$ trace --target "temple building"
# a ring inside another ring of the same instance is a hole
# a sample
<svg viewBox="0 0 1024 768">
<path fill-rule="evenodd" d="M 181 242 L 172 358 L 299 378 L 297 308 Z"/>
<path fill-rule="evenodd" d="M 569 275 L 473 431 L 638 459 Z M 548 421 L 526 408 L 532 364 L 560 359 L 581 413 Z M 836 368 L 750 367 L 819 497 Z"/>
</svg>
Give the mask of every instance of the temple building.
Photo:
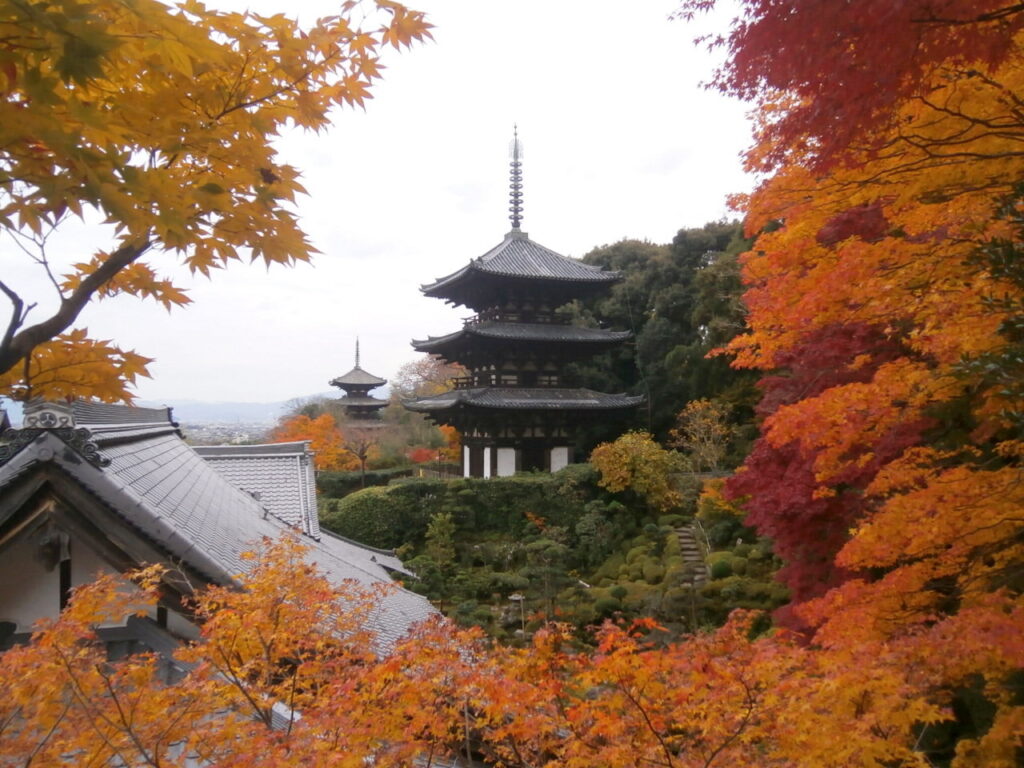
<svg viewBox="0 0 1024 768">
<path fill-rule="evenodd" d="M 575 438 L 581 424 L 591 420 L 626 416 L 644 398 L 565 386 L 564 365 L 608 349 L 631 338 L 631 333 L 575 326 L 559 309 L 569 302 L 602 293 L 621 277 L 617 272 L 606 271 L 559 254 L 531 240 L 522 229 L 522 151 L 517 135 L 511 144 L 511 230 L 498 245 L 455 272 L 421 288 L 424 294 L 476 312 L 454 333 L 411 342 L 415 349 L 464 366 L 469 374 L 456 382 L 453 390 L 403 403 L 408 409 L 427 414 L 435 423 L 453 425 L 462 435 L 464 477 L 507 476 L 523 470 L 557 471 L 574 460 Z"/>
<path fill-rule="evenodd" d="M 379 423 L 380 411 L 388 402 L 370 395 L 369 391 L 387 383 L 387 379 L 382 379 L 367 372 L 360 367 L 360 357 L 359 342 L 357 338 L 355 352 L 355 365 L 350 371 L 331 380 L 328 384 L 342 389 L 345 393 L 337 402 L 345 407 L 346 416 L 353 422 L 363 426 L 371 426 Z"/>
<path fill-rule="evenodd" d="M 415 623 L 436 614 L 427 600 L 394 584 L 392 574 L 410 575 L 394 553 L 360 545 L 319 528 L 312 462 L 308 442 L 195 448 L 187 444 L 169 408 L 149 409 L 81 401 L 53 403 L 34 401 L 25 406 L 23 426 L 14 429 L 0 409 L 0 652 L 28 641 L 37 620 L 57 617 L 76 586 L 92 581 L 97 573 L 120 573 L 150 564 L 165 564 L 160 604 L 144 616 L 133 616 L 123 625 L 101 627 L 97 633 L 109 649 L 153 650 L 168 658 L 175 647 L 198 637 L 198 625 L 183 599 L 204 585 L 233 586 L 254 561 L 242 554 L 289 531 L 303 543 L 308 557 L 334 585 L 352 581 L 367 589 L 388 588 L 366 625 L 383 651 L 392 647 Z"/>
</svg>

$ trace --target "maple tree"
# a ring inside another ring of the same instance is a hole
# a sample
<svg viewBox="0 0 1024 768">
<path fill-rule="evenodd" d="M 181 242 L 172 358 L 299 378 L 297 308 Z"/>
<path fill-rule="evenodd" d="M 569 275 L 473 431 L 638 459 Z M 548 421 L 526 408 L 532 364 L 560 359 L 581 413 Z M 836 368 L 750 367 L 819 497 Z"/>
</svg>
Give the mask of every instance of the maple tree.
<svg viewBox="0 0 1024 768">
<path fill-rule="evenodd" d="M 774 539 L 795 597 L 791 620 L 804 622 L 816 652 L 839 663 L 832 678 L 854 675 L 853 664 L 890 682 L 899 679 L 898 665 L 917 670 L 903 681 L 905 701 L 934 710 L 919 715 L 916 757 L 963 765 L 1013 765 L 1024 725 L 1013 685 L 1024 656 L 1021 588 L 1017 569 L 1022 560 L 1020 507 L 1022 394 L 1019 384 L 1019 320 L 1024 284 L 1020 277 L 1022 137 L 1024 9 L 1010 2 L 910 1 L 904 3 L 800 4 L 747 0 L 725 42 L 732 55 L 714 81 L 723 89 L 754 101 L 758 109 L 757 143 L 746 156 L 749 168 L 774 172 L 745 200 L 747 228 L 758 240 L 742 258 L 749 331 L 727 345 L 738 365 L 764 371 L 761 438 L 743 469 L 727 486 L 751 512 L 747 520 Z M 868 700 L 860 709 L 887 723 L 894 719 Z M 685 2 L 684 14 L 711 3 Z"/>
<path fill-rule="evenodd" d="M 728 423 L 729 407 L 721 403 L 704 398 L 690 401 L 677 416 L 675 428 L 670 431 L 670 445 L 688 453 L 695 472 L 700 472 L 706 467 L 710 472 L 718 471 L 720 464 L 727 452 L 729 443 L 736 432 L 736 428 Z"/>
<path fill-rule="evenodd" d="M 60 617 L 41 624 L 29 642 L 0 656 L 0 680 L 8 694 L 0 704 L 0 765 L 61 764 L 70 754 L 84 764 L 344 766 L 399 766 L 459 755 L 513 768 L 539 765 L 586 766 L 844 765 L 910 764 L 915 725 L 944 717 L 937 707 L 902 699 L 916 671 L 893 661 L 883 677 L 858 665 L 870 657 L 849 658 L 831 650 L 811 651 L 780 636 L 750 641 L 752 615 L 737 613 L 724 628 L 659 648 L 650 639 L 654 624 L 646 619 L 628 626 L 606 623 L 596 632 L 594 650 L 579 649 L 565 625 L 548 624 L 523 648 L 496 647 L 483 641 L 479 630 L 461 630 L 440 619 L 428 621 L 390 647 L 382 647 L 367 625 L 382 594 L 331 584 L 309 563 L 296 539 L 286 538 L 247 554 L 249 568 L 238 577 L 241 589 L 212 586 L 195 590 L 189 606 L 201 629 L 200 641 L 178 647 L 169 658 L 147 653 L 109 660 L 97 629 L 152 610 L 167 572 L 155 566 L 134 575 L 138 589 L 114 574 L 77 589 Z"/>
<path fill-rule="evenodd" d="M 333 416 L 325 412 L 314 418 L 302 413 L 284 419 L 270 434 L 270 442 L 287 442 L 308 440 L 314 455 L 314 464 L 316 469 L 342 471 L 358 469 L 369 453 L 372 443 L 365 444 L 366 453 L 362 460 L 351 448 L 352 442 L 337 425 Z M 357 435 L 353 438 L 357 441 L 361 438 Z"/>
<path fill-rule="evenodd" d="M 590 461 L 602 475 L 598 484 L 612 492 L 631 490 L 641 497 L 653 508 L 665 512 L 681 504 L 682 497 L 674 484 L 675 477 L 682 469 L 681 456 L 660 447 L 649 433 L 630 431 L 611 442 L 598 445 L 591 453 Z"/>
<path fill-rule="evenodd" d="M 430 35 L 423 15 L 391 0 L 341 2 L 339 14 L 303 27 L 287 16 L 217 11 L 193 0 L 168 5 L 155 1 L 32 0 L 3 5 L 0 18 L 0 234 L 10 237 L 45 274 L 56 293 L 52 315 L 28 324 L 38 303 L 4 277 L 0 289 L 11 306 L 0 340 L 0 392 L 16 398 L 90 396 L 109 401 L 132 398 L 128 387 L 145 372 L 149 359 L 72 326 L 89 301 L 125 295 L 151 299 L 170 309 L 190 302 L 186 292 L 159 274 L 158 257 L 164 253 L 205 276 L 242 257 L 279 265 L 308 260 L 313 252 L 290 206 L 303 191 L 297 169 L 277 159 L 271 140 L 290 125 L 319 132 L 328 125 L 330 108 L 363 105 L 381 71 L 380 54 L 384 46 L 403 47 Z M 75 220 L 109 224 L 111 241 L 92 254 L 53 254 L 47 243 L 53 234 Z"/>
</svg>

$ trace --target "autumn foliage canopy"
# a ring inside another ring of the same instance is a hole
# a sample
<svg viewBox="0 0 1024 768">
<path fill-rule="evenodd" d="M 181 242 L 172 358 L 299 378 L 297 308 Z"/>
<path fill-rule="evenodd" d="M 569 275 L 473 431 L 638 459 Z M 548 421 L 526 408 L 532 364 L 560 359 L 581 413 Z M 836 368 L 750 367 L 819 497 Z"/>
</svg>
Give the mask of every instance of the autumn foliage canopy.
<svg viewBox="0 0 1024 768">
<path fill-rule="evenodd" d="M 578 648 L 557 624 L 535 634 L 527 648 L 496 648 L 442 623 L 431 624 L 381 658 L 348 640 L 345 614 L 309 604 L 308 597 L 343 602 L 288 550 L 269 550 L 248 580 L 249 593 L 218 591 L 198 598 L 207 641 L 183 652 L 195 671 L 171 689 L 156 686 L 149 656 L 105 665 L 85 638 L 112 601 L 113 582 L 78 592 L 70 610 L 26 647 L 0 657 L 0 682 L 11 692 L 0 708 L 0 755 L 48 757 L 82 753 L 139 764 L 179 743 L 222 765 L 399 765 L 412 757 L 471 752 L 503 766 L 931 766 L 1013 768 L 1021 763 L 1024 723 L 1021 681 L 1024 668 L 1024 477 L 1024 110 L 1024 6 L 1003 0 L 863 0 L 849 3 L 740 0 L 741 18 L 721 41 L 731 55 L 713 83 L 753 102 L 760 123 L 749 167 L 772 174 L 742 203 L 755 244 L 743 258 L 749 331 L 727 346 L 737 365 L 762 370 L 761 439 L 725 492 L 748 511 L 747 521 L 773 539 L 795 600 L 771 634 L 751 639 L 751 616 L 736 613 L 724 628 L 664 646 L 652 643 L 649 622 L 599 628 L 591 651 Z M 607 483 L 630 482 L 646 470 L 622 456 L 608 462 Z M 270 701 L 285 703 L 286 730 L 272 728 Z M 682 15 L 714 5 L 713 0 L 686 0 Z M 635 434 L 635 452 L 647 450 L 644 435 Z"/>
<path fill-rule="evenodd" d="M 747 154 L 750 168 L 774 171 L 743 204 L 755 246 L 744 258 L 749 331 L 728 345 L 738 365 L 763 370 L 762 438 L 728 489 L 750 511 L 747 521 L 774 539 L 796 602 L 780 619 L 805 632 L 813 647 L 844 654 L 881 680 L 909 667 L 919 671 L 903 694 L 908 704 L 928 702 L 959 723 L 953 730 L 918 725 L 921 754 L 959 765 L 1011 765 L 1019 760 L 1024 721 L 1018 676 L 1024 660 L 1021 458 L 1024 454 L 1024 366 L 1021 362 L 1024 243 L 1024 120 L 1018 105 L 1024 94 L 1024 7 L 994 0 L 831 3 L 779 3 L 751 0 L 742 4 L 747 16 L 722 40 L 732 56 L 714 80 L 721 89 L 754 100 L 760 116 L 757 145 Z M 986 700 L 987 714 L 963 720 L 969 695 Z M 869 702 L 857 717 L 882 716 Z"/>
<path fill-rule="evenodd" d="M 381 72 L 380 53 L 384 47 L 404 47 L 430 34 L 423 15 L 390 0 L 339 2 L 339 14 L 304 26 L 288 16 L 218 11 L 193 0 L 168 5 L 157 1 L 29 0 L 0 5 L 0 230 L 13 238 L 54 286 L 56 297 L 30 296 L 3 277 L 0 290 L 10 305 L 0 337 L 0 393 L 14 398 L 92 396 L 108 401 L 130 399 L 129 384 L 145 373 L 149 359 L 73 326 L 87 302 L 125 295 L 154 300 L 168 309 L 189 303 L 188 294 L 162 275 L 160 265 L 177 262 L 205 276 L 243 258 L 272 265 L 308 260 L 313 251 L 290 206 L 303 191 L 297 169 L 278 160 L 271 140 L 290 126 L 316 131 L 327 128 L 331 108 L 363 105 Z M 110 242 L 96 243 L 93 255 L 62 260 L 46 247 L 51 234 L 76 220 L 107 223 Z M 50 317 L 35 315 L 55 303 Z"/>
</svg>

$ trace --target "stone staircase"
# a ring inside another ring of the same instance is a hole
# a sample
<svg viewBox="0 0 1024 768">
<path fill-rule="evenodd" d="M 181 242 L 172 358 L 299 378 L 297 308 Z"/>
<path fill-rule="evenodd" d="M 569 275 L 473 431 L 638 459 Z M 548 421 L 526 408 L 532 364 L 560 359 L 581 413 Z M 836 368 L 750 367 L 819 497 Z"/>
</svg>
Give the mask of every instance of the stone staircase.
<svg viewBox="0 0 1024 768">
<path fill-rule="evenodd" d="M 690 525 L 677 528 L 675 532 L 679 543 L 681 555 L 688 570 L 691 574 L 690 583 L 696 591 L 709 580 L 709 569 L 695 523 Z"/>
</svg>

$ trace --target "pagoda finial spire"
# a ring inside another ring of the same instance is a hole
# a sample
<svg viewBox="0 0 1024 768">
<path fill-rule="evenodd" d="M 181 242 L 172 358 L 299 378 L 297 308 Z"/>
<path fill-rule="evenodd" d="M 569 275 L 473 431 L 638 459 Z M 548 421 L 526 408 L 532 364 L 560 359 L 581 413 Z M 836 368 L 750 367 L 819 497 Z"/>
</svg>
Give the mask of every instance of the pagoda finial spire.
<svg viewBox="0 0 1024 768">
<path fill-rule="evenodd" d="M 359 339 L 357 336 L 355 344 L 355 366 L 356 368 L 360 367 L 360 354 Z"/>
<path fill-rule="evenodd" d="M 523 151 L 521 143 L 518 138 L 517 125 L 514 124 L 514 137 L 510 145 L 510 218 L 514 231 L 519 231 L 522 218 L 523 205 L 522 200 L 522 163 Z"/>
</svg>

